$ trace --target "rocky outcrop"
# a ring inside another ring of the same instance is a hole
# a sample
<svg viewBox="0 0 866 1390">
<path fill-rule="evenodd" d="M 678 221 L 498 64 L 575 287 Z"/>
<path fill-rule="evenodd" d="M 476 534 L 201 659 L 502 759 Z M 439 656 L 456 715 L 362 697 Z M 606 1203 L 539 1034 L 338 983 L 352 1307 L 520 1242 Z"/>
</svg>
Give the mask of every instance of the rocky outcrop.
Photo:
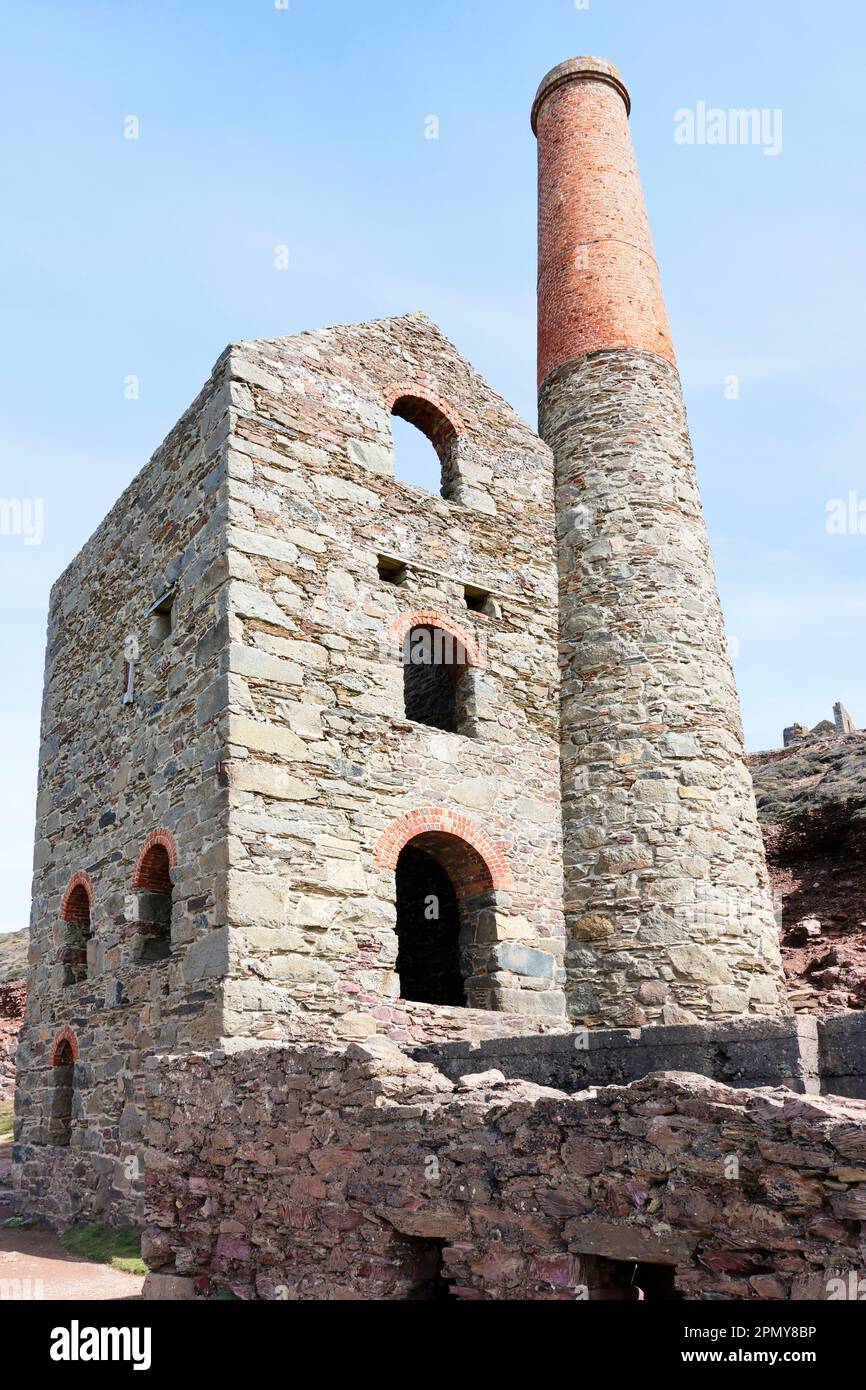
<svg viewBox="0 0 866 1390">
<path fill-rule="evenodd" d="M 847 733 L 753 756 L 750 762 L 781 929 L 782 947 L 791 1005 L 799 1012 L 817 1013 L 866 1006 L 866 733 Z"/>
<path fill-rule="evenodd" d="M 26 991 L 25 981 L 19 980 L 15 982 L 0 984 L 0 1100 L 10 1099 L 14 1093 L 15 1075 L 15 1058 L 17 1050 L 18 1035 L 23 1017 Z"/>
<path fill-rule="evenodd" d="M 866 733 L 854 733 L 829 737 L 786 748 L 752 754 L 748 760 L 753 780 L 759 815 L 763 826 L 785 824 L 826 807 L 847 807 L 853 819 L 866 823 Z"/>
<path fill-rule="evenodd" d="M 29 934 L 27 928 L 20 931 L 0 933 L 0 985 L 23 979 L 27 972 L 27 958 Z"/>
</svg>

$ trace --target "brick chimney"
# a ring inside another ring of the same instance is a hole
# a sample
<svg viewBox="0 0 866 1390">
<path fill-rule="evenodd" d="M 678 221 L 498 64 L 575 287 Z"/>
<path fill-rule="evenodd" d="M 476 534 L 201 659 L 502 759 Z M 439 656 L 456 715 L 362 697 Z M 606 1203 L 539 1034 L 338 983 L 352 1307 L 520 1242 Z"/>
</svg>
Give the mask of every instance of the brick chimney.
<svg viewBox="0 0 866 1390">
<path fill-rule="evenodd" d="M 531 115 L 539 146 L 539 430 L 556 455 L 562 685 L 562 768 L 570 1015 L 585 1023 L 629 1026 L 779 1013 L 787 1009 L 776 926 L 750 776 L 745 765 L 740 712 L 698 489 L 679 375 L 629 129 L 630 97 L 615 67 L 597 58 L 574 58 L 556 67 L 542 82 Z"/>
</svg>

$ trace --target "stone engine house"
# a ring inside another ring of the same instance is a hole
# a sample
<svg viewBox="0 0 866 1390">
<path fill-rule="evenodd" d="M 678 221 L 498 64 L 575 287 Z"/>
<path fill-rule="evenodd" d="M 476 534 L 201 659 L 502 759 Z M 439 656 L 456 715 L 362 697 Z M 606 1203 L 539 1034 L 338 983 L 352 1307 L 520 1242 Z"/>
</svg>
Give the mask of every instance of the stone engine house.
<svg viewBox="0 0 866 1390">
<path fill-rule="evenodd" d="M 775 922 L 676 363 L 628 128 L 629 97 L 615 68 L 594 58 L 565 62 L 544 80 L 532 114 L 539 145 L 539 435 L 522 421 L 423 313 L 228 347 L 204 389 L 52 590 L 45 676 L 27 1010 L 19 1047 L 15 1163 L 21 1205 L 61 1219 L 141 1217 L 149 1078 L 160 1056 L 361 1043 L 378 1035 L 407 1050 L 597 1029 L 782 1019 L 787 1012 Z M 441 460 L 441 497 L 395 480 L 392 416 L 424 432 Z"/>
</svg>

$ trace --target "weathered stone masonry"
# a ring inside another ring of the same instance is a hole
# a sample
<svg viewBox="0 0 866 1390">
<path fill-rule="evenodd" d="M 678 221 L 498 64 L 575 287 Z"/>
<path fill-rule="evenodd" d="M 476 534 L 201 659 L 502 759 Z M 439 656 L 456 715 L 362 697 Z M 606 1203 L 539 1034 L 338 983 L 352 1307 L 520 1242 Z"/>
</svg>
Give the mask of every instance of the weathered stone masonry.
<svg viewBox="0 0 866 1390">
<path fill-rule="evenodd" d="M 650 1298 L 823 1300 L 850 1296 L 862 1276 L 866 1102 L 798 1096 L 787 1090 L 736 1091 L 695 1075 L 669 1074 L 573 1096 L 490 1072 L 451 1083 L 432 1067 L 413 1062 L 382 1039 L 348 1048 L 289 1047 L 230 1057 L 153 1060 L 149 1069 L 148 1259 L 152 1297 L 180 1289 L 187 1298 L 229 1285 L 239 1296 L 272 1299 L 395 1299 L 435 1297 L 438 1288 L 459 1299 L 626 1299 L 642 1287 Z"/>
<path fill-rule="evenodd" d="M 244 347 L 249 377 L 238 393 L 230 456 L 232 579 L 229 661 L 234 680 L 226 773 L 231 799 L 230 913 L 240 965 L 227 988 L 227 1035 L 357 1037 L 379 1030 L 400 1039 L 491 1025 L 490 1020 L 398 1001 L 394 882 L 396 853 L 417 836 L 453 866 L 460 846 L 472 847 L 481 893 L 467 902 L 468 862 L 455 885 L 462 896 L 470 1005 L 554 1023 L 564 1019 L 555 636 L 555 552 L 549 525 L 553 497 L 550 454 L 421 314 Z M 457 639 L 466 657 L 459 681 L 460 733 L 427 728 L 404 716 L 403 642 L 419 626 Z M 390 414 L 396 400 L 436 441 L 443 459 L 444 499 L 395 483 Z M 466 586 L 490 593 L 493 613 L 467 609 Z M 382 556 L 401 560 L 400 583 L 383 582 L 378 565 Z"/>
<path fill-rule="evenodd" d="M 228 349 L 201 397 L 54 589 L 50 620 L 35 872 L 30 999 L 20 1055 L 17 1175 L 23 1201 L 59 1218 L 105 1211 L 132 1216 L 140 1209 L 140 1067 L 145 1054 L 254 1039 L 363 1037 L 377 1031 L 417 1041 L 564 1026 L 555 625 L 551 463 L 548 451 L 422 315 Z M 410 841 L 439 862 L 457 887 L 466 1008 L 438 1007 L 398 997 L 395 858 Z M 453 734 L 414 723 L 403 712 L 404 641 L 418 626 L 458 638 L 465 660 L 457 673 L 461 730 Z M 401 411 L 418 414 L 444 454 L 445 499 L 394 483 L 390 420 L 395 395 Z M 65 1150 L 47 1142 L 58 1079 L 50 1054 L 59 1027 L 77 1037 L 71 1142 Z M 173 890 L 165 960 L 155 948 L 168 886 Z M 172 594 L 170 632 L 150 610 Z M 381 571 L 386 555 L 401 559 L 398 583 Z M 467 591 L 489 595 L 482 608 L 468 608 Z M 133 651 L 133 701 L 122 704 Z"/>
<path fill-rule="evenodd" d="M 776 1013 L 786 1007 L 778 941 L 750 778 L 745 766 L 740 713 L 697 484 L 681 389 L 628 124 L 629 99 L 616 69 L 597 59 L 574 59 L 553 70 L 541 85 L 532 116 L 539 143 L 539 429 L 555 457 L 560 590 L 563 821 L 570 1016 L 591 1023 L 627 1026 Z"/>
<path fill-rule="evenodd" d="M 225 456 L 230 398 L 227 356 L 222 357 L 203 392 L 52 590 L 46 655 L 27 1004 L 19 1042 L 15 1174 L 23 1206 L 59 1220 L 108 1211 L 131 1214 L 140 1208 L 139 1118 L 135 1097 L 144 1056 L 156 1050 L 208 1046 L 219 1034 L 220 992 L 209 957 L 214 932 L 226 926 L 218 899 L 226 836 L 226 794 L 219 782 L 219 652 L 210 646 L 228 568 L 223 538 L 227 503 Z M 141 898 L 133 886 L 136 865 L 150 833 L 161 828 L 174 845 L 172 957 L 152 966 L 139 961 Z M 57 1040 L 68 1035 L 74 1042 L 73 1125 L 68 1147 L 48 1144 L 58 1078 L 52 1060 Z M 175 629 L 165 642 L 152 633 L 148 611 L 162 595 L 174 590 Z M 135 703 L 123 704 L 124 663 L 135 649 Z"/>
</svg>

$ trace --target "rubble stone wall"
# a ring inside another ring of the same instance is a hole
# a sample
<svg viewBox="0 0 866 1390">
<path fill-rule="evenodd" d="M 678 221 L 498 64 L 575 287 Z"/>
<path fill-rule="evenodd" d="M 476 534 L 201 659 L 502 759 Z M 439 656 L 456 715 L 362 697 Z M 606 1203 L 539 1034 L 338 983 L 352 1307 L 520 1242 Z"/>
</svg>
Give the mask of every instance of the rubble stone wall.
<svg viewBox="0 0 866 1390">
<path fill-rule="evenodd" d="M 855 1296 L 862 1275 L 866 1213 L 866 1102 L 798 1096 L 787 1090 L 741 1091 L 681 1073 L 655 1074 L 630 1085 L 570 1096 L 493 1072 L 452 1082 L 430 1065 L 415 1063 L 392 1044 L 376 1039 L 341 1051 L 309 1045 L 264 1049 L 239 1054 L 150 1060 L 147 1136 L 147 1232 L 144 1255 L 159 1280 L 180 1275 L 192 1295 L 228 1285 L 240 1296 L 268 1299 L 393 1299 L 449 1296 L 461 1299 L 560 1299 L 627 1297 L 637 1263 L 637 1284 L 653 1288 L 651 1265 L 668 1271 L 670 1295 L 690 1299 L 828 1299 Z"/>
</svg>

